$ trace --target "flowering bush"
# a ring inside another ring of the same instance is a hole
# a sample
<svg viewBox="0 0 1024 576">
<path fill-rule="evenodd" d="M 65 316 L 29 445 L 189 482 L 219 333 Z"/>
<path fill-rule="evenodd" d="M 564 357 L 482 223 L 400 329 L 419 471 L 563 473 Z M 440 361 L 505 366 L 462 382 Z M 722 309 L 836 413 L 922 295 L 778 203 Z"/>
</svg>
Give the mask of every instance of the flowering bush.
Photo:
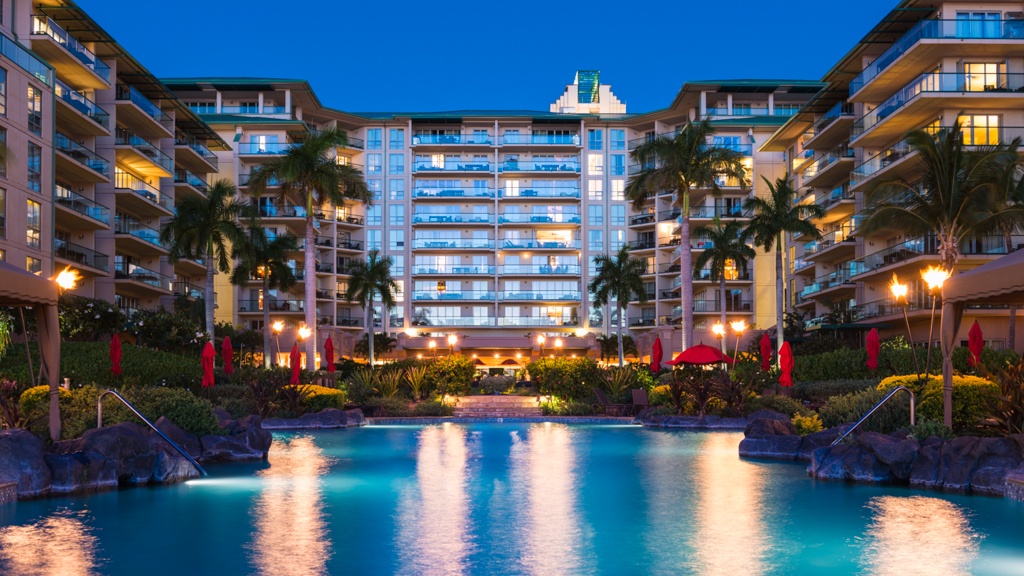
<svg viewBox="0 0 1024 576">
<path fill-rule="evenodd" d="M 191 354 L 200 353 L 208 338 L 202 327 L 191 319 L 183 315 L 172 313 L 162 308 L 157 310 L 137 310 L 126 325 L 126 330 L 136 334 L 140 345 L 160 350 L 182 354 Z"/>
<path fill-rule="evenodd" d="M 59 300 L 59 321 L 61 336 L 66 341 L 96 341 L 121 331 L 126 321 L 125 315 L 119 308 L 104 300 L 90 298 L 68 294 L 63 294 Z"/>
<path fill-rule="evenodd" d="M 592 388 L 602 388 L 606 387 L 607 377 L 603 371 L 593 360 L 586 358 L 543 358 L 527 365 L 527 369 L 532 379 L 536 382 L 541 392 L 560 397 L 565 400 L 586 400 L 592 396 Z"/>
</svg>

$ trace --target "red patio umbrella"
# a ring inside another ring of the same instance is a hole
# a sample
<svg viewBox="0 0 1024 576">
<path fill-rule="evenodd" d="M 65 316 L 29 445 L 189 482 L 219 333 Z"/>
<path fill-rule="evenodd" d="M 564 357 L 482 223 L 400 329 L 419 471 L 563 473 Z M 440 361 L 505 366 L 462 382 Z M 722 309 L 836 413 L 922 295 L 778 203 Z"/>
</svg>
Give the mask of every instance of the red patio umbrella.
<svg viewBox="0 0 1024 576">
<path fill-rule="evenodd" d="M 765 332 L 760 341 L 761 368 L 766 371 L 770 369 L 772 357 L 772 347 L 771 340 L 767 332 Z"/>
<path fill-rule="evenodd" d="M 229 337 L 226 335 L 222 343 L 222 356 L 224 364 L 225 374 L 230 376 L 233 372 L 233 349 Z"/>
<path fill-rule="evenodd" d="M 969 350 L 969 364 L 972 366 L 977 366 L 980 362 L 980 358 L 983 348 L 983 333 L 976 319 L 969 332 L 968 346 Z"/>
<path fill-rule="evenodd" d="M 293 346 L 293 347 L 290 353 L 291 375 L 290 384 L 295 385 L 301 384 L 299 375 L 301 362 L 301 357 L 297 342 Z"/>
<path fill-rule="evenodd" d="M 868 334 L 866 340 L 867 367 L 872 370 L 876 370 L 878 367 L 878 358 L 880 351 L 880 340 L 877 329 L 873 328 Z"/>
<path fill-rule="evenodd" d="M 793 385 L 792 374 L 794 367 L 794 359 L 789 342 L 784 342 L 779 352 L 781 372 L 779 380 L 780 385 L 784 387 L 789 387 Z"/>
<path fill-rule="evenodd" d="M 324 345 L 326 369 L 328 373 L 334 373 L 336 369 L 334 362 L 334 348 L 333 341 L 329 335 Z"/>
<path fill-rule="evenodd" d="M 122 354 L 121 342 L 118 335 L 115 334 L 110 342 L 111 371 L 113 375 L 118 376 L 122 375 L 122 370 L 120 365 Z"/>
<path fill-rule="evenodd" d="M 660 337 L 656 337 L 652 347 L 652 352 L 651 369 L 656 375 L 660 370 L 663 357 L 663 349 Z"/>
<path fill-rule="evenodd" d="M 698 365 L 703 365 L 720 363 L 724 362 L 731 365 L 735 360 L 723 354 L 718 349 L 701 343 L 684 350 L 672 360 L 665 363 L 669 365 L 687 364 Z"/>
<path fill-rule="evenodd" d="M 214 386 L 214 378 L 213 371 L 216 352 L 212 342 L 208 341 L 205 346 L 202 355 L 201 362 L 203 373 L 201 384 L 203 388 Z"/>
</svg>

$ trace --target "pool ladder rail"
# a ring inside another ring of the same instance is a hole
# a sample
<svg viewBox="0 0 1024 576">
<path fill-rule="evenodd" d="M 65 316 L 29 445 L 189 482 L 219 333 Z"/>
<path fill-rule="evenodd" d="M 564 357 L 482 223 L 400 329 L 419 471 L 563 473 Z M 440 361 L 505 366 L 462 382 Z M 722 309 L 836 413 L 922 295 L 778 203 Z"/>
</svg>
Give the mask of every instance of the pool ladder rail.
<svg viewBox="0 0 1024 576">
<path fill-rule="evenodd" d="M 160 430 L 148 419 L 140 413 L 137 409 L 115 390 L 109 389 L 100 393 L 97 400 L 97 428 L 102 428 L 102 401 L 104 397 L 109 394 L 114 396 L 155 432 L 160 436 L 195 467 L 204 478 L 209 475 L 202 466 L 176 443 Z"/>
<path fill-rule="evenodd" d="M 906 391 L 910 397 L 910 422 L 911 426 L 915 426 L 915 395 L 910 389 L 904 386 L 898 386 L 889 393 L 881 400 L 859 420 L 848 430 L 831 443 L 830 448 L 839 444 L 844 438 L 850 434 L 866 420 L 876 411 L 896 394 L 901 391 Z"/>
</svg>

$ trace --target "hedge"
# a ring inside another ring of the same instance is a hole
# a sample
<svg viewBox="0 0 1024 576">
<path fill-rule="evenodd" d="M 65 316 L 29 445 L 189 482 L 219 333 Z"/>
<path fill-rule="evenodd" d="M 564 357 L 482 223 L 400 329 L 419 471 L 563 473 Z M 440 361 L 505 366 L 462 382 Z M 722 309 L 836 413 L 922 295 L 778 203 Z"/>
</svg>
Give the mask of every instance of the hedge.
<svg viewBox="0 0 1024 576">
<path fill-rule="evenodd" d="M 909 347 L 899 348 L 883 345 L 879 355 L 879 369 L 872 371 L 866 367 L 866 351 L 842 348 L 820 354 L 805 356 L 798 355 L 794 357 L 795 362 L 793 376 L 795 382 L 817 382 L 833 380 L 857 380 L 876 379 L 894 375 L 917 373 L 913 352 Z M 980 360 L 988 372 L 996 372 L 1006 367 L 1008 363 L 1016 363 L 1018 357 L 1013 351 L 1000 351 L 984 348 Z M 954 349 L 952 359 L 954 370 L 961 373 L 977 373 L 976 369 L 969 365 L 967 348 L 958 347 Z M 942 359 L 940 350 L 936 347 L 932 350 L 930 372 L 936 374 L 941 372 Z M 919 348 L 916 353 L 920 369 L 924 372 L 927 355 L 927 349 Z"/>
<path fill-rule="evenodd" d="M 987 414 L 990 399 L 998 397 L 1000 391 L 995 383 L 979 377 L 966 375 L 962 376 L 954 375 L 952 382 L 953 387 L 952 394 L 953 430 L 959 432 L 970 430 Z M 916 374 L 886 378 L 878 386 L 878 390 L 887 392 L 898 386 L 906 386 L 917 393 L 917 417 L 921 420 L 933 420 L 941 422 L 944 418 L 944 409 L 943 382 L 941 376 L 932 375 L 923 386 L 919 383 Z"/>
<path fill-rule="evenodd" d="M 606 383 L 606 377 L 603 370 L 592 360 L 588 358 L 542 358 L 527 365 L 527 371 L 543 393 L 550 394 L 567 401 L 589 401 L 593 396 L 592 388 L 604 388 Z"/>
<path fill-rule="evenodd" d="M 329 408 L 344 409 L 346 401 L 346 394 L 344 390 L 316 385 L 302 385 L 305 395 L 302 401 L 302 407 L 308 412 L 317 412 Z"/>
</svg>

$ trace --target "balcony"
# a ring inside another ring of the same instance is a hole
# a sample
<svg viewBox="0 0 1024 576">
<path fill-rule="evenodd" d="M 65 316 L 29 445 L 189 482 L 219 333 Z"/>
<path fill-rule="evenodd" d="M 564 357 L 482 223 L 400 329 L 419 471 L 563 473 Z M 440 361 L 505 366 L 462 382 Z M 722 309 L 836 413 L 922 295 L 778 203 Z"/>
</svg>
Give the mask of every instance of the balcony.
<svg viewBox="0 0 1024 576">
<path fill-rule="evenodd" d="M 173 160 L 152 143 L 124 128 L 117 127 L 115 131 L 115 144 L 118 160 L 136 172 L 158 178 L 173 176 L 174 168 Z"/>
<path fill-rule="evenodd" d="M 493 172 L 492 165 L 489 160 L 485 159 L 446 160 L 440 163 L 429 160 L 416 159 L 412 165 L 412 173 L 457 172 Z"/>
<path fill-rule="evenodd" d="M 650 224 L 654 222 L 656 218 L 656 214 L 653 209 L 649 209 L 638 215 L 631 216 L 629 220 L 629 226 L 637 226 Z"/>
<path fill-rule="evenodd" d="M 24 46 L 0 33 L 0 53 L 21 68 L 31 76 L 42 82 L 48 86 L 52 86 L 54 79 L 53 71 L 48 64 L 34 53 L 30 51 Z"/>
<path fill-rule="evenodd" d="M 412 266 L 412 275 L 493 275 L 495 271 L 494 265 L 457 265 L 435 264 L 421 264 Z"/>
<path fill-rule="evenodd" d="M 581 145 L 580 136 L 576 133 L 568 133 L 538 134 L 529 134 L 507 133 L 501 136 L 501 142 L 503 146 L 566 146 L 577 147 Z"/>
<path fill-rule="evenodd" d="M 820 117 L 812 127 L 813 136 L 803 143 L 803 147 L 810 150 L 819 149 L 829 149 L 849 139 L 849 130 L 856 118 L 851 104 L 841 101 Z"/>
<path fill-rule="evenodd" d="M 56 185 L 54 191 L 54 203 L 57 209 L 56 213 L 58 224 L 66 219 L 71 223 L 71 228 L 80 229 L 108 229 L 110 224 L 109 209 L 63 186 Z"/>
<path fill-rule="evenodd" d="M 711 313 L 720 313 L 721 309 L 721 302 L 717 299 L 712 300 L 693 300 L 693 312 L 696 314 Z M 746 300 L 726 299 L 726 312 L 744 312 L 749 313 L 753 311 L 753 304 L 751 300 Z"/>
<path fill-rule="evenodd" d="M 362 328 L 364 320 L 360 318 L 344 317 L 339 316 L 336 320 L 336 326 L 347 328 Z"/>
<path fill-rule="evenodd" d="M 487 213 L 413 213 L 412 218 L 412 224 L 494 224 L 494 215 Z"/>
<path fill-rule="evenodd" d="M 100 61 L 98 57 L 49 17 L 42 15 L 33 15 L 31 25 L 32 49 L 59 71 L 62 76 L 77 85 L 93 89 L 107 89 L 110 85 L 110 67 Z M 21 63 L 24 58 L 15 61 Z M 41 78 L 39 73 L 35 73 L 36 76 Z M 44 80 L 49 85 L 51 81 Z"/>
<path fill-rule="evenodd" d="M 71 88 L 65 83 L 59 79 L 55 79 L 53 90 L 58 103 L 57 114 L 59 125 L 75 127 L 76 131 L 91 136 L 109 136 L 110 119 L 109 114 L 87 97 Z"/>
<path fill-rule="evenodd" d="M 654 248 L 656 244 L 653 239 L 646 239 L 642 240 L 637 240 L 631 241 L 626 244 L 628 250 L 635 251 L 646 250 Z"/>
<path fill-rule="evenodd" d="M 115 190 L 118 194 L 117 198 L 118 206 L 127 208 L 131 211 L 142 215 L 171 216 L 174 212 L 174 203 L 172 199 L 161 193 L 159 189 L 150 185 L 144 181 L 129 173 L 115 170 Z"/>
<path fill-rule="evenodd" d="M 347 240 L 338 240 L 336 247 L 340 250 L 358 251 L 362 251 L 363 246 L 363 242 L 359 241 Z"/>
<path fill-rule="evenodd" d="M 554 213 L 540 214 L 504 213 L 499 216 L 499 224 L 581 224 L 581 216 L 577 213 Z"/>
<path fill-rule="evenodd" d="M 342 147 L 345 148 L 352 149 L 361 151 L 365 149 L 365 140 L 354 136 L 346 135 L 346 144 Z"/>
<path fill-rule="evenodd" d="M 581 197 L 581 192 L 578 186 L 568 186 L 546 187 L 515 189 L 506 186 L 500 193 L 501 198 L 540 198 L 545 199 L 554 198 L 577 199 Z"/>
<path fill-rule="evenodd" d="M 978 18 L 944 20 L 934 19 L 922 20 L 888 48 L 851 81 L 849 89 L 852 100 L 867 101 L 880 98 L 898 88 L 899 78 L 911 70 L 917 70 L 941 60 L 943 56 L 954 56 L 958 58 L 987 57 L 997 54 L 1004 58 L 1024 55 L 1024 20 L 1015 19 L 993 20 Z"/>
<path fill-rule="evenodd" d="M 448 317 L 422 318 L 418 319 L 414 316 L 410 323 L 413 326 L 428 326 L 451 327 L 491 327 L 495 326 L 495 318 L 491 317 Z M 414 315 L 417 313 L 414 308 Z"/>
<path fill-rule="evenodd" d="M 289 113 L 287 108 L 282 105 L 264 105 L 260 107 L 256 105 L 222 105 L 220 113 L 225 114 L 260 115 L 280 115 Z"/>
<path fill-rule="evenodd" d="M 677 274 L 681 273 L 681 265 L 677 263 L 671 264 L 663 264 L 659 269 L 659 274 Z"/>
<path fill-rule="evenodd" d="M 656 317 L 630 317 L 629 320 L 629 328 L 639 328 L 652 327 L 656 326 Z"/>
<path fill-rule="evenodd" d="M 804 244 L 803 256 L 806 261 L 830 261 L 850 256 L 856 246 L 853 234 L 853 225 L 852 221 L 848 221 L 823 234 L 821 240 Z"/>
<path fill-rule="evenodd" d="M 496 294 L 492 291 L 476 291 L 470 290 L 466 291 L 458 290 L 446 290 L 442 291 L 413 291 L 412 300 L 438 300 L 442 301 L 457 300 L 486 300 L 493 301 Z"/>
<path fill-rule="evenodd" d="M 493 239 L 483 238 L 439 237 L 441 238 L 414 238 L 412 244 L 412 249 L 417 250 L 440 250 L 463 249 L 493 249 L 495 244 Z"/>
<path fill-rule="evenodd" d="M 855 261 L 846 263 L 836 270 L 828 274 L 816 278 L 802 289 L 799 293 L 801 300 L 824 291 L 830 291 L 834 288 L 843 287 L 850 290 L 854 290 L 855 286 L 851 278 L 860 272 L 860 264 Z"/>
<path fill-rule="evenodd" d="M 575 318 L 548 317 L 498 317 L 498 327 L 579 327 L 579 320 Z"/>
<path fill-rule="evenodd" d="M 173 286 L 173 279 L 155 271 L 122 261 L 115 264 L 115 281 L 121 284 L 128 284 L 119 287 L 119 291 L 124 288 L 137 293 L 143 293 L 149 295 L 155 292 L 161 294 L 171 294 Z"/>
<path fill-rule="evenodd" d="M 271 204 L 263 204 L 258 206 L 258 213 L 261 218 L 282 219 L 303 219 L 307 216 L 305 208 L 300 206 L 286 205 L 279 206 Z"/>
<path fill-rule="evenodd" d="M 495 140 L 491 134 L 485 132 L 483 133 L 461 134 L 431 134 L 423 133 L 412 135 L 412 147 L 423 146 L 492 146 Z"/>
<path fill-rule="evenodd" d="M 748 282 L 752 280 L 751 270 L 742 270 L 728 269 L 725 273 L 725 278 L 727 282 Z M 703 269 L 695 271 L 693 278 L 696 281 L 709 282 L 707 281 L 719 282 L 719 278 L 712 279 L 712 274 L 710 269 Z M 674 287 L 673 290 L 678 290 L 678 287 Z M 677 293 L 675 297 L 679 297 Z M 678 272 L 678 265 L 676 265 Z"/>
<path fill-rule="evenodd" d="M 456 188 L 447 188 L 429 187 L 418 185 L 412 189 L 412 197 L 418 199 L 451 199 L 455 198 L 476 199 L 493 199 L 495 196 L 495 189 L 488 187 Z"/>
<path fill-rule="evenodd" d="M 66 174 L 72 179 L 85 182 L 100 183 L 109 181 L 110 171 L 109 162 L 89 149 L 61 133 L 57 132 L 54 139 L 54 147 L 58 153 L 57 158 L 58 175 Z"/>
<path fill-rule="evenodd" d="M 205 289 L 199 287 L 187 281 L 180 281 L 180 280 L 173 283 L 173 292 L 175 296 L 179 296 L 194 300 L 204 298 L 205 293 Z"/>
<path fill-rule="evenodd" d="M 172 137 L 174 133 L 174 120 L 134 87 L 123 84 L 116 84 L 115 99 L 118 109 L 118 121 L 126 123 L 134 132 L 148 137 L 157 138 Z"/>
<path fill-rule="evenodd" d="M 859 260 L 860 268 L 859 274 L 864 274 L 884 272 L 888 274 L 886 268 L 914 260 L 922 256 L 938 256 L 938 242 L 935 237 L 929 236 L 923 238 L 911 239 L 868 255 Z M 979 238 L 966 240 L 961 243 L 960 248 L 961 257 L 968 256 L 999 256 L 1007 254 L 1007 240 L 1001 235 L 987 235 Z M 1024 247 L 1024 235 L 1012 235 L 1009 242 L 1011 251 Z"/>
<path fill-rule="evenodd" d="M 499 266 L 499 274 L 507 276 L 540 275 L 570 275 L 577 276 L 581 274 L 581 267 L 577 264 L 536 265 L 517 265 L 511 264 L 509 265 Z"/>
<path fill-rule="evenodd" d="M 696 219 L 734 218 L 744 218 L 749 217 L 746 207 L 741 205 L 714 205 L 712 206 L 701 206 L 691 207 L 690 212 L 690 219 Z"/>
<path fill-rule="evenodd" d="M 54 257 L 66 264 L 70 264 L 79 268 L 84 272 L 91 271 L 98 275 L 107 275 L 109 265 L 109 256 L 86 247 L 68 241 L 54 238 Z"/>
<path fill-rule="evenodd" d="M 682 213 L 680 208 L 673 208 L 669 210 L 658 211 L 658 221 L 668 221 L 675 220 L 679 219 Z"/>
<path fill-rule="evenodd" d="M 548 290 L 533 291 L 525 289 L 524 290 L 504 291 L 499 293 L 500 300 L 505 301 L 579 301 L 581 298 L 581 292 L 577 291 Z"/>
<path fill-rule="evenodd" d="M 357 227 L 363 226 L 365 222 L 365 217 L 363 216 L 353 214 L 347 210 L 336 210 L 334 217 L 336 222 L 342 225 Z"/>
<path fill-rule="evenodd" d="M 304 301 L 300 299 L 248 299 L 248 300 L 238 300 L 238 309 L 239 313 L 263 313 L 263 305 L 267 306 L 270 312 L 275 314 L 288 313 L 305 313 Z"/>
<path fill-rule="evenodd" d="M 849 172 L 854 162 L 854 151 L 845 144 L 840 144 L 816 160 L 814 164 L 816 170 L 812 173 L 809 169 L 804 172 L 802 182 L 803 186 L 822 187 L 827 187 L 848 179 Z"/>
<path fill-rule="evenodd" d="M 528 162 L 530 161 L 507 160 L 501 163 L 498 170 L 503 173 L 534 173 L 538 172 L 545 173 L 568 173 L 577 174 L 580 170 L 580 165 L 578 160 L 559 160 L 552 159 Z"/>
<path fill-rule="evenodd" d="M 766 107 L 754 107 L 733 104 L 731 111 L 727 108 L 722 108 L 710 107 L 706 109 L 707 116 L 730 117 L 747 117 L 751 116 L 762 117 L 776 117 L 785 118 L 795 115 L 799 110 L 799 106 L 793 107 L 777 106 L 770 110 Z"/>
<path fill-rule="evenodd" d="M 177 168 L 174 172 L 174 182 L 175 186 L 191 191 L 195 194 L 204 197 L 208 194 L 209 186 L 205 180 L 185 169 Z"/>
<path fill-rule="evenodd" d="M 1019 107 L 1024 103 L 1024 74 L 1012 73 L 948 73 L 933 72 L 920 75 L 874 109 L 855 121 L 851 129 L 851 144 L 860 147 L 878 146 L 901 136 L 910 130 L 936 116 L 943 110 L 988 107 L 992 108 Z"/>
<path fill-rule="evenodd" d="M 137 252 L 141 254 L 167 254 L 167 248 L 161 243 L 158 231 L 133 218 L 119 215 L 115 218 L 115 233 L 119 240 L 125 241 Z"/>
<path fill-rule="evenodd" d="M 217 172 L 219 168 L 219 164 L 218 157 L 203 144 L 193 137 L 179 131 L 175 136 L 176 160 L 180 163 L 184 163 L 189 164 L 191 168 L 203 173 L 210 172 Z"/>
<path fill-rule="evenodd" d="M 239 156 L 276 156 L 286 154 L 296 143 L 289 143 L 250 141 L 239 143 L 238 152 Z"/>
<path fill-rule="evenodd" d="M 506 237 L 499 249 L 510 250 L 531 249 L 570 250 L 577 250 L 581 247 L 579 239 L 567 240 L 543 239 L 534 237 L 518 238 L 508 238 Z"/>
</svg>

